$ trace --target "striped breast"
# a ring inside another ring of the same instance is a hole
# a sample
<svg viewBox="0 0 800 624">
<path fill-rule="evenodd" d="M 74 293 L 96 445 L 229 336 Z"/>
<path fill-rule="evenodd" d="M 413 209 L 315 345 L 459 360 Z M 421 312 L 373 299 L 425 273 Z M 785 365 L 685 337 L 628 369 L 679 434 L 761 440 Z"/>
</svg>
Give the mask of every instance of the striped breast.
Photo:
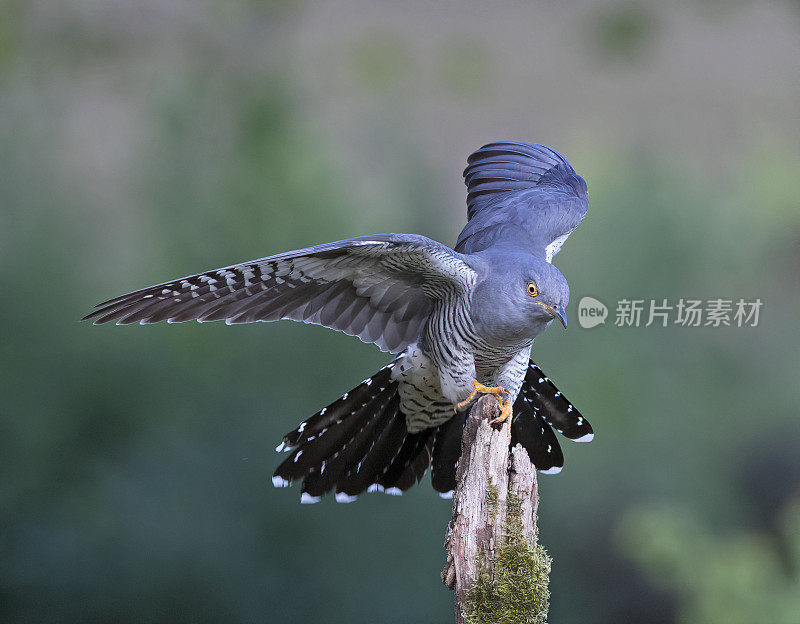
<svg viewBox="0 0 800 624">
<path fill-rule="evenodd" d="M 442 393 L 438 369 L 431 359 L 418 344 L 413 344 L 396 358 L 392 371 L 393 379 L 399 382 L 398 391 L 400 398 L 400 409 L 406 417 L 406 424 L 409 433 L 416 433 L 425 429 L 444 423 L 454 415 L 453 404 Z"/>
<path fill-rule="evenodd" d="M 474 374 L 473 367 L 485 371 L 502 367 L 518 354 L 532 344 L 532 339 L 517 344 L 499 345 L 490 345 L 476 331 L 470 315 L 471 295 L 464 297 L 454 293 L 453 297 L 447 297 L 436 306 L 423 330 L 421 344 L 441 370 L 453 369 L 454 376 L 460 375 L 465 370 Z"/>
</svg>

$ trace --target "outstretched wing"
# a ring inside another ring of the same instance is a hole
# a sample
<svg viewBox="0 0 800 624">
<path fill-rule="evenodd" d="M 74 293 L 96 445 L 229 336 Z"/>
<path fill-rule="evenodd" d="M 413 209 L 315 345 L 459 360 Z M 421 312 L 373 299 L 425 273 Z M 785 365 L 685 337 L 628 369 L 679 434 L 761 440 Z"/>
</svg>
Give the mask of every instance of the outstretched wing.
<svg viewBox="0 0 800 624">
<path fill-rule="evenodd" d="M 550 262 L 570 233 L 578 226 L 588 210 L 588 193 L 586 183 L 574 170 L 565 158 L 554 150 L 544 145 L 519 142 L 502 142 L 485 145 L 470 156 L 464 174 L 468 192 L 468 222 L 458 238 L 455 250 L 466 253 L 474 253 L 499 243 L 516 245 Z"/>
<path fill-rule="evenodd" d="M 285 253 L 194 275 L 150 287 L 103 302 L 83 320 L 92 319 L 96 324 L 114 321 L 118 324 L 140 323 L 226 320 L 228 324 L 288 319 L 326 326 L 375 344 L 384 351 L 399 352 L 416 339 L 436 300 L 454 291 L 466 291 L 475 280 L 475 273 L 461 255 L 433 240 L 417 235 L 384 234 L 349 239 Z"/>
</svg>

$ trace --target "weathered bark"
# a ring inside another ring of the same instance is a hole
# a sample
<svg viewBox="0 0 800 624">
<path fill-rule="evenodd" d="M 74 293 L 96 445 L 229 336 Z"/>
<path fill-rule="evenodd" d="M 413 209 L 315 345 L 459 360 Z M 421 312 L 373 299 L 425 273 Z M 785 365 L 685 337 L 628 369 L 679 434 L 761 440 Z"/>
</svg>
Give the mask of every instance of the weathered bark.
<svg viewBox="0 0 800 624">
<path fill-rule="evenodd" d="M 461 454 L 456 476 L 457 485 L 453 497 L 453 511 L 446 538 L 447 561 L 441 578 L 447 587 L 455 590 L 455 623 L 501 621 L 544 622 L 547 609 L 547 577 L 550 560 L 536 542 L 536 516 L 538 501 L 536 471 L 523 447 L 518 444 L 509 452 L 510 419 L 500 426 L 489 425 L 489 421 L 500 414 L 494 397 L 483 397 L 472 407 L 463 432 Z"/>
</svg>

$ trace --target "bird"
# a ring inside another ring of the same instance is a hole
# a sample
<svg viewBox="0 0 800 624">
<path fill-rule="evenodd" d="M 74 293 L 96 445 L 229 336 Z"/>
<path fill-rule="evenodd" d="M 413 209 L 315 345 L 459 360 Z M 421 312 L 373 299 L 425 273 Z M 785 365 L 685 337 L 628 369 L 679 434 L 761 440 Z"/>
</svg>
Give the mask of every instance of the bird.
<svg viewBox="0 0 800 624">
<path fill-rule="evenodd" d="M 400 495 L 420 480 L 430 467 L 432 487 L 445 499 L 453 496 L 463 428 L 470 405 L 482 395 L 494 395 L 501 411 L 497 421 L 511 420 L 509 445 L 522 444 L 539 473 L 556 474 L 564 466 L 563 454 L 553 429 L 571 441 L 588 442 L 595 436 L 589 423 L 530 358 L 533 342 L 555 319 L 566 328 L 569 287 L 563 275 L 551 262 L 588 210 L 588 186 L 561 154 L 546 145 L 517 141 L 487 143 L 469 156 L 463 175 L 467 189 L 467 222 L 452 248 L 419 234 L 387 234 L 360 236 L 269 256 L 165 282 L 102 302 L 82 320 L 117 324 L 224 320 L 228 324 L 287 319 L 325 326 L 359 338 L 392 355 L 391 362 L 287 433 L 276 450 L 288 454 L 272 475 L 272 484 L 281 488 L 300 481 L 301 503 L 314 503 L 333 491 L 337 502 L 350 502 L 365 491 Z"/>
</svg>

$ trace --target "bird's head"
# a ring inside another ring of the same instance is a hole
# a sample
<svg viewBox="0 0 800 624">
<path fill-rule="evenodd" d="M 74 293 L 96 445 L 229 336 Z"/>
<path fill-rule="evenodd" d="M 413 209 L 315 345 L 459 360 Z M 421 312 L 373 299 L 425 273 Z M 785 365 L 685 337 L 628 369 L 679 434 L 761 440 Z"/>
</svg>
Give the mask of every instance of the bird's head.
<svg viewBox="0 0 800 624">
<path fill-rule="evenodd" d="M 528 254 L 499 254 L 495 257 L 486 258 L 488 269 L 477 285 L 473 294 L 472 311 L 473 322 L 481 335 L 490 339 L 491 343 L 499 345 L 517 344 L 532 339 L 546 328 L 553 320 L 557 320 L 566 328 L 566 308 L 569 298 L 569 288 L 566 280 L 559 270 L 551 264 Z"/>
</svg>

